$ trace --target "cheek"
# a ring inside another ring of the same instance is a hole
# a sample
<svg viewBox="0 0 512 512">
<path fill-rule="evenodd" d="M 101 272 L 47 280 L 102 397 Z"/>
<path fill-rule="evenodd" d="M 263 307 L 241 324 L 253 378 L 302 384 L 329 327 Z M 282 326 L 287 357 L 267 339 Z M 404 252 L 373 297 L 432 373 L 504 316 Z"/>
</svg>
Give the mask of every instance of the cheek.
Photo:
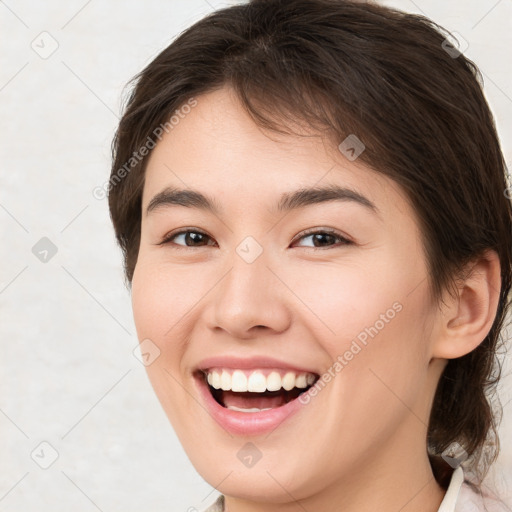
<svg viewBox="0 0 512 512">
<path fill-rule="evenodd" d="M 413 257 L 407 264 L 390 254 L 386 259 L 381 253 L 379 258 L 368 258 L 364 262 L 344 261 L 344 265 L 316 265 L 310 276 L 306 270 L 300 272 L 300 278 L 293 281 L 291 274 L 287 281 L 296 283 L 293 290 L 308 309 L 299 304 L 298 310 L 304 311 L 299 321 L 307 322 L 330 357 L 331 367 L 324 370 L 334 376 L 334 386 L 341 393 L 350 388 L 350 395 L 340 399 L 358 409 L 358 405 L 370 402 L 376 406 L 384 399 L 393 400 L 393 396 L 385 384 L 398 393 L 406 393 L 413 401 L 428 367 L 428 330 L 423 327 L 429 313 L 428 292 L 423 270 Z"/>
<path fill-rule="evenodd" d="M 395 428 L 412 414 L 428 423 L 428 414 L 423 397 L 428 382 L 428 332 L 422 328 L 428 306 L 425 297 L 425 289 L 419 289 L 413 294 L 402 293 L 406 288 L 394 290 L 400 300 L 390 301 L 391 294 L 377 295 L 367 301 L 366 312 L 357 314 L 359 326 L 353 325 L 345 337 L 340 337 L 336 346 L 328 347 L 333 361 L 334 385 L 332 389 L 341 410 L 351 411 L 349 431 L 366 433 L 369 439 L 379 440 L 385 434 L 391 436 Z"/>
<path fill-rule="evenodd" d="M 134 320 L 139 341 L 148 339 L 158 347 L 159 355 L 152 363 L 145 368 L 156 395 L 173 424 L 176 411 L 184 406 L 179 386 L 180 376 L 180 369 L 187 346 L 187 314 L 198 300 L 197 296 L 198 292 L 193 283 L 184 272 L 164 272 L 160 265 L 140 264 L 138 261 L 132 281 L 132 306 Z"/>
<path fill-rule="evenodd" d="M 392 305 L 400 298 L 400 292 L 396 281 L 389 279 L 389 272 L 382 272 L 382 263 L 369 258 L 361 261 L 347 259 L 339 263 L 309 263 L 309 267 L 303 266 L 282 271 L 284 281 L 291 284 L 290 288 L 297 297 L 295 311 L 299 321 L 308 323 L 320 338 L 330 353 L 336 352 L 366 329 L 378 322 L 383 314 L 394 318 L 396 312 Z"/>
<path fill-rule="evenodd" d="M 134 320 L 140 340 L 146 337 L 164 341 L 168 345 L 177 346 L 170 341 L 180 339 L 178 334 L 186 322 L 186 318 L 208 290 L 207 280 L 192 265 L 187 268 L 182 268 L 178 271 L 165 265 L 137 263 L 132 282 L 132 305 Z"/>
<path fill-rule="evenodd" d="M 190 327 L 187 316 L 199 298 L 200 291 L 196 287 L 201 281 L 193 276 L 192 270 L 176 272 L 157 263 L 139 258 L 132 280 L 132 310 L 138 338 L 141 341 L 148 339 L 157 346 L 160 352 L 157 358 L 145 368 L 156 395 L 173 425 L 178 426 L 181 420 L 179 412 L 187 405 L 186 395 L 182 393 L 180 366 L 187 347 L 188 331 Z"/>
</svg>

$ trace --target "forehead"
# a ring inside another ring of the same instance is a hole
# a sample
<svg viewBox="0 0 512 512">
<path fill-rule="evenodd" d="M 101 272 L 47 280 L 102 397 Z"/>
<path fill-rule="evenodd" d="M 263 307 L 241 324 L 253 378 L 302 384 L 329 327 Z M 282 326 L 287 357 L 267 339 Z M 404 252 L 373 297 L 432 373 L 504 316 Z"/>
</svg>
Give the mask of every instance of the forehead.
<svg viewBox="0 0 512 512">
<path fill-rule="evenodd" d="M 356 160 L 352 162 L 342 154 L 335 143 L 324 135 L 295 124 L 288 125 L 299 134 L 283 134 L 263 129 L 257 125 L 243 107 L 232 89 L 226 87 L 195 98 L 198 104 L 188 110 L 161 139 L 153 150 L 147 163 L 143 197 L 143 208 L 144 212 L 153 197 L 167 187 L 199 190 L 213 196 L 220 206 L 236 199 L 253 198 L 274 203 L 285 193 L 301 188 L 316 186 L 339 185 L 358 193 L 374 204 L 380 204 L 379 209 L 388 205 L 400 208 L 407 199 L 394 181 L 372 170 Z"/>
</svg>

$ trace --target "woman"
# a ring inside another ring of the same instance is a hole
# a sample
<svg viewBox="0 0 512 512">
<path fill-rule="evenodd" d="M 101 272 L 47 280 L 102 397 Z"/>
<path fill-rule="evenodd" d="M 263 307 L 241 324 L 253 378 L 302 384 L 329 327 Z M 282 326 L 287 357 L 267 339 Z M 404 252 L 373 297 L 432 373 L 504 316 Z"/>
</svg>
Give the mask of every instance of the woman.
<svg viewBox="0 0 512 512">
<path fill-rule="evenodd" d="M 149 379 L 190 460 L 201 475 L 222 493 L 208 511 L 406 511 L 505 510 L 499 500 L 481 482 L 498 452 L 497 419 L 490 402 L 498 378 L 496 352 L 506 312 L 511 281 L 512 213 L 506 194 L 505 167 L 491 114 L 479 84 L 477 69 L 430 20 L 377 5 L 337 0 L 266 0 L 216 11 L 186 30 L 138 75 L 114 141 L 108 206 L 122 251 L 138 336 L 146 354 Z"/>
</svg>

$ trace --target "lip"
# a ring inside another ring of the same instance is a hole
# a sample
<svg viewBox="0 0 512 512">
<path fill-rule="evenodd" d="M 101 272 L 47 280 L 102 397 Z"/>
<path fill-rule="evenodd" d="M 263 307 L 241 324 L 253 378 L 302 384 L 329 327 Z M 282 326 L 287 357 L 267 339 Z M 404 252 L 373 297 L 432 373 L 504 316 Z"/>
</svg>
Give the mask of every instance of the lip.
<svg viewBox="0 0 512 512">
<path fill-rule="evenodd" d="M 277 428 L 288 418 L 302 410 L 305 405 L 311 405 L 311 403 L 304 404 L 297 398 L 279 407 L 272 409 L 259 412 L 247 413 L 231 410 L 222 406 L 215 400 L 210 391 L 207 383 L 200 372 L 194 372 L 194 379 L 200 395 L 204 403 L 206 408 L 214 420 L 225 430 L 231 434 L 244 436 L 251 435 L 259 435 L 271 432 Z"/>
<path fill-rule="evenodd" d="M 207 358 L 199 362 L 194 371 L 200 370 L 203 371 L 213 368 L 240 369 L 262 369 L 267 368 L 280 369 L 294 371 L 297 373 L 312 373 L 319 376 L 319 373 L 312 369 L 294 365 L 287 362 L 265 356 L 256 356 L 249 358 L 244 358 L 233 356 L 218 356 Z"/>
</svg>

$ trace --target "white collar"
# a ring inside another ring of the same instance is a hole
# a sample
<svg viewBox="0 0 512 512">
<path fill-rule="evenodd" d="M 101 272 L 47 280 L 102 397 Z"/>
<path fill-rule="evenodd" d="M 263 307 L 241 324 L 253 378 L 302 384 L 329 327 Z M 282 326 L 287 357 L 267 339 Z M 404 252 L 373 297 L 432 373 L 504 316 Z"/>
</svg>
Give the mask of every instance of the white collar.
<svg viewBox="0 0 512 512">
<path fill-rule="evenodd" d="M 464 481 L 464 474 L 463 470 L 461 466 L 458 466 L 452 474 L 449 486 L 438 510 L 438 512 L 455 512 L 455 509 L 459 494 L 461 488 Z"/>
</svg>

